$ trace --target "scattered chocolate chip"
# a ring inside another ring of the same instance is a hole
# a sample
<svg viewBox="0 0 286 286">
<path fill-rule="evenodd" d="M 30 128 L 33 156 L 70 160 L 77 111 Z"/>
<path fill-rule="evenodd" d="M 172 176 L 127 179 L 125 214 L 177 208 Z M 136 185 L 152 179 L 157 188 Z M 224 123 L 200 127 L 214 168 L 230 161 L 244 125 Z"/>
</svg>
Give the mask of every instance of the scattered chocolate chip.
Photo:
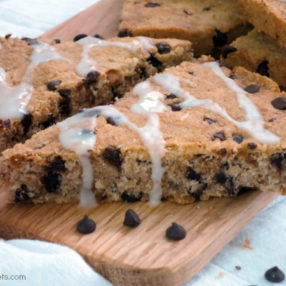
<svg viewBox="0 0 286 286">
<path fill-rule="evenodd" d="M 132 37 L 133 35 L 131 31 L 127 29 L 124 29 L 120 31 L 119 30 L 118 37 Z"/>
<path fill-rule="evenodd" d="M 124 191 L 121 196 L 121 199 L 125 202 L 132 203 L 140 201 L 143 195 L 141 191 L 139 194 L 139 195 L 130 194 L 126 191 Z"/>
<path fill-rule="evenodd" d="M 96 33 L 93 37 L 103 40 L 104 40 L 104 37 L 100 36 L 102 35 L 97 34 Z"/>
<path fill-rule="evenodd" d="M 55 88 L 63 82 L 60 80 L 54 80 L 52 81 L 51 81 L 47 83 L 47 87 L 49 91 L 54 91 L 58 88 Z"/>
<path fill-rule="evenodd" d="M 270 77 L 268 76 L 270 76 L 269 72 L 269 68 L 268 66 L 269 62 L 266 60 L 262 62 L 258 65 L 256 72 L 264 76 Z"/>
<path fill-rule="evenodd" d="M 106 119 L 107 123 L 114 126 L 118 126 L 114 119 L 111 117 L 107 117 Z"/>
<path fill-rule="evenodd" d="M 180 105 L 178 104 L 169 104 L 169 106 L 170 106 L 172 111 L 174 112 L 179 111 L 182 109 Z"/>
<path fill-rule="evenodd" d="M 167 95 L 166 98 L 167 100 L 171 100 L 177 98 L 177 96 L 176 95 L 171 93 L 172 94 Z"/>
<path fill-rule="evenodd" d="M 248 142 L 248 149 L 252 149 L 250 150 L 256 149 L 257 145 L 258 144 L 250 142 L 249 144 Z"/>
<path fill-rule="evenodd" d="M 192 13 L 191 13 L 187 10 L 183 10 L 183 12 L 187 15 L 192 15 Z"/>
<path fill-rule="evenodd" d="M 243 136 L 239 135 L 232 135 L 233 140 L 239 144 L 241 144 L 242 143 L 244 139 Z"/>
<path fill-rule="evenodd" d="M 286 156 L 285 154 L 281 153 L 276 153 L 278 154 L 273 154 L 271 157 L 271 164 L 275 165 L 280 171 L 282 168 L 282 163 Z"/>
<path fill-rule="evenodd" d="M 125 216 L 124 220 L 123 225 L 130 227 L 137 227 L 141 222 L 140 218 L 139 217 L 136 212 L 135 213 L 132 209 L 128 209 L 125 214 Z"/>
<path fill-rule="evenodd" d="M 235 265 L 236 270 L 241 270 L 241 266 L 237 265 L 236 267 Z"/>
<path fill-rule="evenodd" d="M 200 181 L 201 179 L 201 175 L 195 171 L 192 167 L 188 167 L 187 170 L 186 175 L 187 179 L 192 180 Z"/>
<path fill-rule="evenodd" d="M 225 148 L 221 148 L 218 152 L 219 155 L 224 156 L 227 154 L 227 150 Z"/>
<path fill-rule="evenodd" d="M 10 127 L 11 126 L 11 122 L 10 119 L 7 119 L 2 121 L 2 125 L 6 127 Z"/>
<path fill-rule="evenodd" d="M 84 218 L 77 223 L 77 231 L 82 234 L 89 234 L 95 231 L 96 227 L 96 225 L 95 221 L 91 219 L 86 215 L 85 214 Z"/>
<path fill-rule="evenodd" d="M 88 37 L 88 35 L 83 33 L 76 35 L 73 39 L 74 42 L 79 41 L 79 40 L 84 38 L 87 37 Z"/>
<path fill-rule="evenodd" d="M 36 39 L 25 37 L 23 37 L 22 40 L 24 41 L 29 45 L 35 45 L 39 44 L 38 40 Z"/>
<path fill-rule="evenodd" d="M 215 123 L 217 122 L 209 118 L 205 118 L 202 120 L 206 122 L 210 125 L 214 123 Z"/>
<path fill-rule="evenodd" d="M 32 124 L 33 118 L 32 114 L 30 113 L 26 113 L 25 115 L 24 113 L 23 119 L 22 117 L 21 123 L 23 127 L 23 133 L 26 134 L 27 134 L 27 133 L 29 130 Z"/>
<path fill-rule="evenodd" d="M 218 132 L 213 134 L 212 137 L 212 141 L 216 140 L 217 139 L 221 140 L 219 141 L 224 141 L 226 140 L 224 131 L 220 131 Z"/>
<path fill-rule="evenodd" d="M 164 42 L 160 42 L 156 44 L 156 46 L 158 50 L 159 54 L 166 54 L 170 53 L 171 49 L 170 45 Z"/>
<path fill-rule="evenodd" d="M 100 73 L 97 71 L 91 71 L 86 75 L 85 82 L 87 84 L 91 84 L 97 82 L 98 77 L 99 79 Z"/>
<path fill-rule="evenodd" d="M 279 97 L 275 98 L 275 99 L 271 101 L 272 106 L 277 109 L 280 110 L 285 110 L 286 108 L 286 97 Z"/>
<path fill-rule="evenodd" d="M 29 200 L 28 191 L 28 189 L 26 185 L 24 184 L 22 184 L 20 188 L 18 188 L 15 192 L 15 197 L 14 201 L 16 202 L 20 202 Z"/>
<path fill-rule="evenodd" d="M 54 42 L 57 44 L 61 43 L 61 40 L 57 38 L 53 40 L 55 41 Z"/>
<path fill-rule="evenodd" d="M 252 85 L 248 85 L 244 90 L 249 93 L 253 94 L 259 92 L 260 90 L 260 86 L 256 84 L 250 84 Z"/>
<path fill-rule="evenodd" d="M 120 170 L 122 162 L 121 153 L 120 148 L 118 148 L 111 146 L 107 146 L 109 147 L 106 147 L 103 153 L 103 158 L 111 164 L 118 168 Z"/>
<path fill-rule="evenodd" d="M 146 3 L 144 6 L 149 8 L 150 6 L 152 8 L 160 6 L 160 4 L 158 3 L 152 2 L 148 2 L 150 3 Z"/>
<path fill-rule="evenodd" d="M 223 33 L 216 29 L 216 35 L 214 36 L 213 37 L 214 46 L 216 47 L 220 47 L 226 44 L 227 42 L 227 35 L 224 33 Z"/>
<path fill-rule="evenodd" d="M 222 50 L 222 55 L 224 59 L 226 59 L 228 55 L 229 54 L 237 51 L 237 48 L 234 47 L 230 45 L 227 45 L 223 47 Z"/>
<path fill-rule="evenodd" d="M 276 266 L 272 268 L 271 268 L 265 272 L 265 279 L 271 282 L 277 283 L 282 282 L 285 278 L 285 276 L 283 272 Z"/>
<path fill-rule="evenodd" d="M 60 114 L 61 114 L 65 116 L 70 114 L 71 113 L 70 100 L 71 90 L 66 88 L 58 90 L 59 93 L 62 98 L 62 99 L 59 104 L 59 108 Z"/>
<path fill-rule="evenodd" d="M 212 10 L 211 9 L 210 7 L 206 7 L 201 10 L 205 12 Z"/>
<path fill-rule="evenodd" d="M 11 38 L 12 35 L 13 34 L 9 33 L 5 35 L 5 39 L 7 39 Z"/>
<path fill-rule="evenodd" d="M 166 237 L 172 240 L 178 241 L 184 239 L 186 236 L 186 230 L 180 225 L 174 222 L 173 222 L 171 226 L 166 230 Z"/>
<path fill-rule="evenodd" d="M 162 70 L 162 62 L 161 62 L 156 58 L 152 55 L 150 55 L 150 56 L 147 60 L 148 63 L 152 65 L 152 66 L 157 68 L 159 72 L 160 71 Z"/>
<path fill-rule="evenodd" d="M 44 127 L 42 128 L 47 128 L 56 123 L 54 122 L 56 121 L 53 115 L 54 114 L 49 114 L 46 120 L 40 124 Z"/>
</svg>

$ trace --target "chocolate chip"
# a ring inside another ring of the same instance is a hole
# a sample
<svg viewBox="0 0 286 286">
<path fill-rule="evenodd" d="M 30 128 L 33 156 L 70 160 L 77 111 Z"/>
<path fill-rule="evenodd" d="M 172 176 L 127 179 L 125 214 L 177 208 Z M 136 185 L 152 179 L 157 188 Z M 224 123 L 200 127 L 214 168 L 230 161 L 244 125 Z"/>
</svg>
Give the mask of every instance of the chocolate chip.
<svg viewBox="0 0 286 286">
<path fill-rule="evenodd" d="M 243 136 L 239 135 L 232 135 L 233 140 L 239 144 L 241 144 L 242 143 L 244 139 Z"/>
<path fill-rule="evenodd" d="M 54 39 L 54 42 L 57 44 L 61 43 L 61 40 L 59 39 Z"/>
<path fill-rule="evenodd" d="M 29 45 L 35 45 L 39 44 L 38 40 L 34 38 L 23 37 L 22 40 L 24 41 Z"/>
<path fill-rule="evenodd" d="M 236 270 L 241 270 L 242 269 L 241 266 L 237 265 L 236 267 L 235 265 Z"/>
<path fill-rule="evenodd" d="M 16 202 L 20 202 L 29 200 L 28 191 L 28 189 L 26 185 L 24 184 L 22 184 L 20 188 L 18 188 L 15 192 L 15 197 L 14 201 Z"/>
<path fill-rule="evenodd" d="M 269 118 L 268 122 L 272 122 L 276 121 L 276 118 L 274 117 L 270 119 Z"/>
<path fill-rule="evenodd" d="M 84 218 L 77 223 L 77 231 L 82 234 L 89 234 L 95 231 L 96 227 L 96 225 L 95 221 L 91 219 L 86 215 L 85 214 Z"/>
<path fill-rule="evenodd" d="M 271 282 L 277 283 L 282 282 L 285 278 L 285 276 L 283 272 L 276 266 L 272 268 L 271 268 L 265 272 L 265 279 Z"/>
<path fill-rule="evenodd" d="M 132 203 L 140 201 L 143 195 L 141 191 L 139 194 L 139 195 L 130 194 L 126 191 L 124 191 L 121 196 L 121 199 L 125 202 Z"/>
<path fill-rule="evenodd" d="M 160 6 L 160 4 L 158 3 L 152 2 L 148 2 L 150 3 L 146 3 L 144 6 L 149 8 L 150 6 L 152 8 Z"/>
<path fill-rule="evenodd" d="M 212 141 L 216 140 L 217 139 L 221 140 L 219 141 L 224 141 L 226 140 L 224 131 L 220 131 L 218 132 L 213 134 L 212 137 Z"/>
<path fill-rule="evenodd" d="M 93 37 L 103 40 L 104 40 L 104 37 L 100 36 L 102 35 L 97 34 L 96 33 Z"/>
<path fill-rule="evenodd" d="M 191 13 L 187 10 L 183 10 L 183 12 L 187 15 L 192 15 L 192 13 Z"/>
<path fill-rule="evenodd" d="M 2 121 L 2 125 L 6 127 L 10 127 L 11 126 L 11 122 L 10 119 L 7 119 Z"/>
<path fill-rule="evenodd" d="M 205 12 L 212 10 L 211 9 L 210 7 L 206 7 L 201 10 Z"/>
<path fill-rule="evenodd" d="M 54 80 L 52 81 L 51 81 L 47 83 L 47 87 L 49 91 L 54 91 L 58 88 L 55 88 L 63 82 L 60 80 Z"/>
<path fill-rule="evenodd" d="M 51 114 L 49 114 L 46 120 L 40 124 L 44 127 L 42 128 L 47 128 L 56 123 L 54 122 L 56 121 L 54 116 Z"/>
<path fill-rule="evenodd" d="M 223 47 L 222 50 L 222 55 L 224 59 L 226 59 L 228 55 L 229 54 L 237 51 L 237 48 L 234 47 L 230 45 L 227 45 Z"/>
<path fill-rule="evenodd" d="M 239 188 L 238 195 L 241 195 L 247 193 L 252 192 L 258 189 L 255 187 L 240 186 Z"/>
<path fill-rule="evenodd" d="M 137 213 L 130 209 L 128 209 L 125 214 L 125 216 L 124 220 L 123 225 L 130 227 L 137 227 L 141 222 L 141 221 L 138 215 L 137 214 Z"/>
<path fill-rule="evenodd" d="M 224 156 L 227 154 L 227 150 L 225 148 L 221 148 L 218 152 L 219 155 Z"/>
<path fill-rule="evenodd" d="M 109 147 L 106 147 L 103 153 L 103 158 L 111 164 L 118 168 L 120 170 L 122 162 L 121 153 L 120 148 L 118 148 L 111 146 L 107 146 Z"/>
<path fill-rule="evenodd" d="M 250 84 L 252 85 L 248 85 L 244 90 L 249 93 L 253 94 L 259 92 L 260 90 L 260 86 L 256 84 Z"/>
<path fill-rule="evenodd" d="M 200 181 L 201 179 L 201 175 L 195 171 L 192 167 L 188 167 L 187 170 L 186 175 L 187 179 L 192 180 Z"/>
<path fill-rule="evenodd" d="M 224 33 L 223 33 L 216 29 L 216 35 L 214 36 L 213 37 L 214 46 L 216 47 L 220 47 L 226 44 L 227 42 L 227 35 Z"/>
<path fill-rule="evenodd" d="M 107 117 L 106 119 L 107 123 L 114 126 L 118 126 L 118 125 L 112 117 Z"/>
<path fill-rule="evenodd" d="M 166 98 L 168 100 L 176 99 L 178 97 L 176 95 L 171 93 L 172 94 L 167 95 Z"/>
<path fill-rule="evenodd" d="M 286 97 L 279 97 L 275 98 L 275 99 L 271 101 L 272 106 L 277 109 L 280 110 L 285 110 L 286 108 Z"/>
<path fill-rule="evenodd" d="M 66 88 L 58 90 L 59 93 L 62 98 L 62 99 L 59 104 L 59 108 L 60 114 L 61 114 L 65 116 L 70 114 L 71 113 L 70 100 L 71 90 Z"/>
<path fill-rule="evenodd" d="M 100 73 L 97 71 L 91 71 L 86 75 L 85 82 L 87 84 L 91 84 L 97 82 L 98 77 L 99 79 Z"/>
<path fill-rule="evenodd" d="M 40 180 L 45 189 L 48 193 L 57 193 L 58 190 L 61 184 L 61 175 L 57 173 L 49 172 L 41 177 Z"/>
<path fill-rule="evenodd" d="M 227 180 L 227 179 L 226 175 L 222 172 L 218 173 L 215 175 L 215 181 L 220 184 L 225 184 Z"/>
<path fill-rule="evenodd" d="M 9 33 L 5 35 L 5 39 L 7 39 L 11 38 L 12 35 L 13 34 Z"/>
<path fill-rule="evenodd" d="M 172 111 L 174 112 L 179 111 L 182 109 L 180 105 L 178 104 L 169 104 L 169 106 L 170 106 Z"/>
<path fill-rule="evenodd" d="M 151 54 L 151 55 L 147 60 L 147 62 L 153 66 L 154 67 L 158 69 L 158 71 L 161 71 L 162 69 L 162 62 L 161 62 Z"/>
<path fill-rule="evenodd" d="M 27 134 L 27 133 L 29 130 L 32 124 L 33 118 L 32 114 L 30 113 L 26 113 L 25 115 L 24 113 L 23 119 L 22 117 L 21 123 L 23 127 L 23 134 Z"/>
<path fill-rule="evenodd" d="M 88 37 L 88 35 L 83 33 L 76 35 L 73 39 L 74 42 L 78 41 L 86 37 Z"/>
<path fill-rule="evenodd" d="M 202 120 L 206 122 L 210 125 L 214 123 L 215 123 L 217 122 L 209 118 L 205 118 Z"/>
<path fill-rule="evenodd" d="M 229 78 L 234 80 L 238 78 L 236 75 L 233 74 L 229 76 Z"/>
<path fill-rule="evenodd" d="M 119 30 L 118 37 L 132 37 L 133 35 L 131 31 L 127 29 L 124 29 L 120 31 Z"/>
<path fill-rule="evenodd" d="M 170 53 L 171 49 L 170 45 L 164 42 L 160 42 L 156 44 L 156 46 L 158 50 L 159 54 L 166 54 Z"/>
<path fill-rule="evenodd" d="M 142 66 L 138 66 L 135 68 L 135 72 L 139 75 L 140 79 L 144 79 L 148 77 L 148 73 L 146 72 L 146 68 Z"/>
<path fill-rule="evenodd" d="M 171 226 L 166 230 L 166 237 L 172 240 L 178 241 L 184 239 L 186 236 L 186 230 L 180 225 L 174 222 L 173 222 Z"/>
<path fill-rule="evenodd" d="M 63 160 L 61 156 L 57 156 L 48 164 L 49 165 L 45 167 L 45 171 L 48 172 L 63 172 L 67 170 L 65 166 L 65 160 Z"/>
<path fill-rule="evenodd" d="M 189 193 L 195 200 L 196 201 L 200 201 L 200 198 L 203 193 L 204 190 L 206 189 L 208 185 L 205 183 L 203 184 L 201 184 L 201 188 L 200 188 L 195 192 L 189 192 Z"/>
<path fill-rule="evenodd" d="M 249 144 L 248 142 L 248 149 L 252 149 L 250 150 L 256 149 L 257 145 L 258 144 L 250 142 Z"/>
<path fill-rule="evenodd" d="M 272 155 L 270 161 L 271 159 L 271 164 L 276 165 L 279 170 L 283 169 L 282 168 L 282 163 L 286 156 L 284 155 L 286 154 L 280 153 L 276 153 L 278 154 L 274 154 Z"/>
<path fill-rule="evenodd" d="M 269 68 L 268 66 L 269 62 L 266 60 L 262 62 L 258 65 L 256 72 L 264 76 L 270 77 L 268 76 L 270 76 L 269 72 Z"/>
</svg>

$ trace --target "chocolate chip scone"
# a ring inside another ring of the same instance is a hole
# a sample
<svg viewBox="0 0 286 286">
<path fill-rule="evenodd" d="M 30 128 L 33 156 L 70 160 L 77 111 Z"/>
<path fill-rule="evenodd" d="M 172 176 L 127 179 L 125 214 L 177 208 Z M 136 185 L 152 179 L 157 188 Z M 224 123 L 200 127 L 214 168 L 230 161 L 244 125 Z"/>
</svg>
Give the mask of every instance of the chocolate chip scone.
<svg viewBox="0 0 286 286">
<path fill-rule="evenodd" d="M 239 0 L 240 4 L 244 9 L 247 19 L 253 24 L 258 31 L 263 32 L 269 36 L 277 41 L 281 46 L 286 47 L 286 2 L 283 0 Z"/>
<path fill-rule="evenodd" d="M 268 78 L 237 67 L 233 72 L 215 62 L 200 63 L 196 62 L 185 62 L 136 85 L 133 90 L 120 99 L 113 105 L 98 106 L 84 111 L 35 135 L 29 140 L 3 152 L 0 162 L 0 182 L 4 189 L 8 189 L 17 201 L 29 201 L 40 202 L 53 201 L 62 202 L 80 199 L 83 204 L 94 202 L 94 196 L 100 201 L 124 201 L 133 202 L 141 200 L 149 200 L 153 203 L 158 203 L 161 199 L 184 203 L 189 203 L 199 199 L 206 200 L 212 197 L 232 197 L 242 192 L 254 190 L 283 192 L 286 182 L 286 127 L 285 123 L 286 94 L 280 92 L 278 85 Z"/>
<path fill-rule="evenodd" d="M 26 38 L 22 40 L 8 37 L 0 39 L 0 151 L 12 146 L 18 142 L 22 142 L 36 132 L 45 128 L 66 117 L 79 111 L 83 108 L 108 103 L 121 96 L 138 82 L 168 66 L 176 65 L 185 60 L 190 60 L 192 56 L 191 42 L 173 39 L 167 40 L 151 39 L 142 37 L 121 39 L 115 38 L 108 40 L 99 39 L 94 37 L 86 37 L 74 42 L 49 42 Z"/>
<path fill-rule="evenodd" d="M 229 43 L 248 29 L 241 7 L 233 0 L 158 0 L 154 1 L 140 0 L 125 0 L 122 12 L 119 36 L 148 36 L 156 38 L 164 37 L 171 38 L 186 39 L 192 41 L 195 55 L 210 54 L 214 49 Z"/>
<path fill-rule="evenodd" d="M 228 46 L 225 46 L 222 51 L 221 59 L 222 63 L 231 68 L 235 66 L 242 66 L 252 71 L 257 72 L 265 76 L 270 77 L 278 83 L 281 87 L 286 88 L 286 49 L 278 45 L 276 41 L 264 34 L 253 30 L 248 35 L 240 37 Z"/>
</svg>

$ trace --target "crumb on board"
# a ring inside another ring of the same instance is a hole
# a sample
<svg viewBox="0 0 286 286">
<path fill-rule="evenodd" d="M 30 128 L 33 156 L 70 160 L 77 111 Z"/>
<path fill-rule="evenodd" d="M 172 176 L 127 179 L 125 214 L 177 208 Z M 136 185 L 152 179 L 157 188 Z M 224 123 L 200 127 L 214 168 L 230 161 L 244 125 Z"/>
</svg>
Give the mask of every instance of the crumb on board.
<svg viewBox="0 0 286 286">
<path fill-rule="evenodd" d="M 253 250 L 253 248 L 250 244 L 250 242 L 248 238 L 245 238 L 244 240 L 244 244 L 243 242 L 242 247 L 246 249 Z"/>
<path fill-rule="evenodd" d="M 224 272 L 220 272 L 218 276 L 220 277 L 218 278 L 223 278 L 224 274 Z"/>
</svg>

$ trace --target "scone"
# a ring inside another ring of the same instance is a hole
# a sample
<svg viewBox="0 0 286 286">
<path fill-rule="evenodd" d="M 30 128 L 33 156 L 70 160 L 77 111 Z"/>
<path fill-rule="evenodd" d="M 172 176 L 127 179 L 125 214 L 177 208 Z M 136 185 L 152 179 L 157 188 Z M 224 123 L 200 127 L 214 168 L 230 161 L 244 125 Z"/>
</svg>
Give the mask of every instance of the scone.
<svg viewBox="0 0 286 286">
<path fill-rule="evenodd" d="M 242 9 L 235 0 L 157 0 L 153 1 L 141 0 L 125 0 L 122 12 L 119 36 L 147 36 L 157 38 L 167 37 L 190 40 L 193 45 L 195 56 L 212 53 L 214 48 L 218 48 L 232 41 L 237 37 L 245 32 L 248 28 Z"/>
<path fill-rule="evenodd" d="M 254 25 L 257 31 L 263 32 L 269 36 L 277 41 L 281 46 L 286 47 L 286 2 L 283 0 L 238 0 L 243 8 L 246 16 L 249 21 Z"/>
<path fill-rule="evenodd" d="M 253 30 L 248 35 L 240 37 L 228 46 L 225 46 L 222 50 L 221 60 L 223 64 L 230 68 L 237 66 L 242 66 L 254 72 L 257 72 L 263 75 L 270 77 L 278 83 L 281 87 L 286 88 L 286 49 L 278 45 L 276 41 L 264 34 Z"/>
<path fill-rule="evenodd" d="M 85 37 L 76 42 L 67 42 L 57 43 L 25 38 L 21 39 L 7 37 L 0 40 L 0 151 L 12 146 L 18 142 L 22 142 L 36 132 L 45 128 L 66 117 L 79 111 L 83 108 L 108 103 L 121 96 L 138 82 L 166 67 L 178 64 L 182 61 L 192 59 L 191 42 L 179 40 L 154 40 L 142 37 L 104 40 L 92 37 Z"/>
<path fill-rule="evenodd" d="M 278 85 L 268 78 L 238 67 L 233 72 L 215 62 L 185 62 L 136 85 L 133 90 L 120 99 L 113 105 L 100 106 L 86 110 L 35 135 L 29 140 L 3 152 L 0 162 L 0 183 L 3 188 L 13 194 L 15 201 L 45 202 L 50 201 L 63 202 L 80 199 L 82 204 L 88 204 L 96 201 L 129 201 L 149 200 L 154 204 L 166 199 L 180 203 L 190 203 L 200 199 L 205 201 L 211 197 L 233 197 L 240 193 L 258 189 L 262 191 L 284 192 L 286 181 L 286 127 L 285 122 L 286 94 L 280 92 Z"/>
</svg>

